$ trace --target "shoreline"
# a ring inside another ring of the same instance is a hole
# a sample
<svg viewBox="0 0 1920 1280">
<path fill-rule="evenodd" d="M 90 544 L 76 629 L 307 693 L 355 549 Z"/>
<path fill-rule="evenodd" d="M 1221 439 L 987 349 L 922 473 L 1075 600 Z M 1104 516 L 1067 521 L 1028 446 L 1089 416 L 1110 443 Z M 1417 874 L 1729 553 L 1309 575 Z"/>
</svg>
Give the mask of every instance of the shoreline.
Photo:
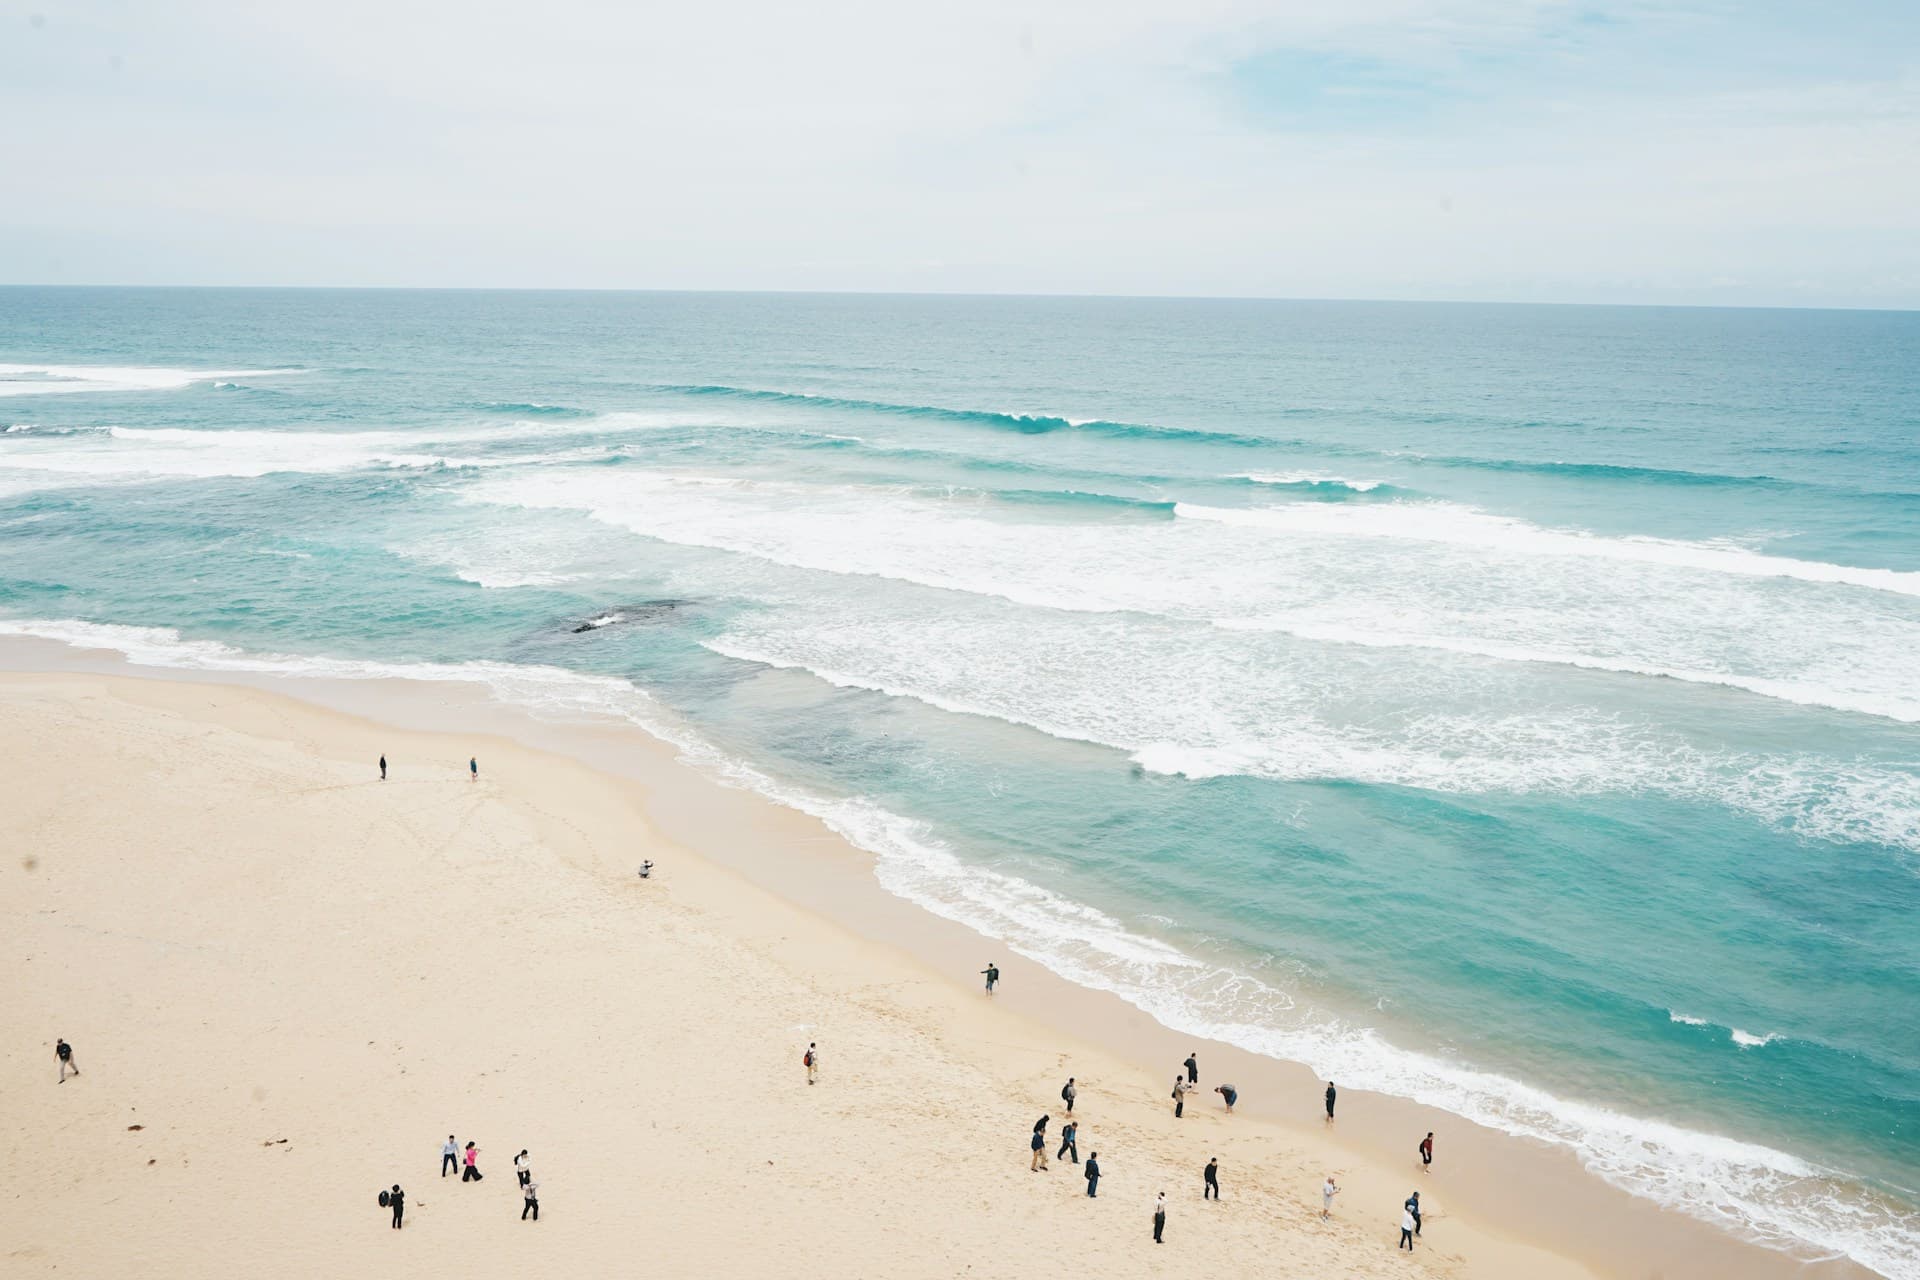
<svg viewBox="0 0 1920 1280">
<path fill-rule="evenodd" d="M 1203 1088 L 1194 1110 L 1214 1114 L 1210 1083 L 1229 1078 L 1241 1087 L 1242 1103 L 1232 1123 L 1299 1154 L 1342 1174 L 1349 1222 L 1359 1201 L 1395 1203 L 1414 1187 L 1435 1195 L 1429 1221 L 1446 1224 L 1448 1258 L 1480 1274 L 1641 1276 L 1670 1270 L 1702 1276 L 1865 1278 L 1874 1273 L 1848 1261 L 1811 1262 L 1740 1241 L 1715 1227 L 1618 1190 L 1582 1170 L 1570 1152 L 1488 1130 L 1440 1110 L 1342 1085 L 1341 1123 L 1330 1131 L 1319 1122 L 1319 1083 L 1304 1068 L 1170 1031 L 1118 997 L 1072 984 L 1038 965 L 1012 958 L 1001 945 L 886 892 L 873 877 L 873 859 L 806 815 L 722 783 L 680 760 L 674 747 L 622 726 L 541 719 L 493 700 L 478 684 L 342 680 L 140 667 L 108 652 L 16 637 L 0 641 L 0 671 L 49 673 L 0 679 L 10 688 L 30 678 L 112 677 L 108 684 L 240 687 L 360 722 L 418 734 L 480 733 L 496 740 L 480 752 L 524 750 L 550 754 L 639 793 L 646 823 L 688 866 L 710 863 L 869 946 L 876 946 L 949 988 L 948 997 L 985 1003 L 964 983 L 991 958 L 1005 975 L 991 1018 L 1011 1018 L 1022 1031 L 1015 1058 L 1049 1071 L 1058 1055 L 1045 1038 L 1083 1045 L 1110 1061 L 1110 1079 L 1089 1085 L 1107 1098 L 1137 1103 L 1171 1132 L 1174 1122 L 1164 1112 L 1165 1083 L 1144 1062 L 1178 1063 L 1190 1048 L 1199 1050 Z M 1429 1128 L 1437 1131 L 1436 1175 L 1420 1177 L 1412 1147 Z M 1315 1183 L 1265 1189 L 1308 1217 Z M 1048 1111 L 1053 1094 L 1040 1089 L 1019 1105 Z M 1378 1222 L 1383 1254 L 1392 1242 L 1383 1211 Z"/>
</svg>

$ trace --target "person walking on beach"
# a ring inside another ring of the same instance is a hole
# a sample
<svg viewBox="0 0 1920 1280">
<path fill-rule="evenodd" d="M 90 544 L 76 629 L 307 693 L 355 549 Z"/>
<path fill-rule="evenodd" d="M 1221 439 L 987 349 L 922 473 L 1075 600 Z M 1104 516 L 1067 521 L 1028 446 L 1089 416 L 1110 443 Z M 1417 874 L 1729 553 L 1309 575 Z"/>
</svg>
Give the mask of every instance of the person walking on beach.
<svg viewBox="0 0 1920 1280">
<path fill-rule="evenodd" d="M 1046 1139 L 1044 1130 L 1049 1117 L 1043 1116 L 1033 1129 L 1030 1144 L 1031 1155 L 1030 1171 L 1050 1170 L 1046 1151 Z"/>
<path fill-rule="evenodd" d="M 539 1219 L 539 1203 L 537 1198 L 538 1184 L 530 1182 L 523 1182 L 523 1206 L 522 1221 L 526 1220 L 530 1213 L 536 1223 Z"/>
<path fill-rule="evenodd" d="M 1237 1090 L 1232 1084 L 1223 1084 L 1216 1087 L 1214 1091 L 1222 1096 L 1225 1104 L 1226 1113 L 1232 1114 L 1237 1098 Z"/>
<path fill-rule="evenodd" d="M 64 1083 L 70 1069 L 72 1074 L 76 1077 L 81 1073 L 74 1060 L 72 1046 L 62 1038 L 57 1038 L 55 1053 L 59 1064 L 58 1083 Z"/>
<path fill-rule="evenodd" d="M 471 757 L 469 762 L 470 776 L 470 781 L 477 781 L 477 775 L 478 771 L 477 762 L 477 757 Z"/>
<path fill-rule="evenodd" d="M 1331 1124 L 1334 1120 L 1336 1097 L 1336 1089 L 1334 1083 L 1329 1080 L 1325 1093 L 1325 1107 L 1327 1123 Z"/>
<path fill-rule="evenodd" d="M 1411 1211 L 1403 1209 L 1403 1218 L 1401 1226 L 1400 1241 L 1397 1247 L 1404 1247 L 1411 1253 L 1414 1247 L 1413 1241 L 1415 1230 L 1418 1225 Z"/>
<path fill-rule="evenodd" d="M 397 1230 L 402 1228 L 405 1195 L 400 1186 L 395 1183 L 388 1194 L 388 1204 L 392 1211 L 391 1228 Z"/>
<path fill-rule="evenodd" d="M 1413 1219 L 1413 1232 L 1416 1237 L 1420 1235 L 1422 1223 L 1422 1217 L 1418 1191 L 1413 1191 L 1403 1206 L 1406 1212 Z"/>
<path fill-rule="evenodd" d="M 1198 1084 L 1197 1058 L 1195 1052 L 1191 1052 L 1183 1064 L 1189 1084 L 1194 1085 Z"/>
<path fill-rule="evenodd" d="M 1203 1172 L 1203 1200 L 1210 1197 L 1215 1200 L 1219 1199 L 1220 1192 L 1217 1171 L 1217 1158 L 1210 1158 Z"/>
<path fill-rule="evenodd" d="M 1329 1174 L 1325 1179 L 1322 1190 L 1323 1206 L 1321 1216 L 1323 1221 L 1330 1219 L 1331 1206 L 1335 1196 L 1340 1192 L 1333 1175 Z"/>
<path fill-rule="evenodd" d="M 1100 1170 L 1097 1159 L 1097 1151 L 1091 1153 L 1084 1167 L 1084 1176 L 1087 1183 L 1087 1198 L 1097 1198 L 1097 1184 L 1100 1177 Z"/>
<path fill-rule="evenodd" d="M 1175 1118 L 1183 1117 L 1184 1099 L 1190 1087 L 1184 1076 L 1176 1076 L 1171 1095 L 1175 1104 L 1174 1111 Z"/>
<path fill-rule="evenodd" d="M 1077 1123 L 1070 1120 L 1061 1129 L 1061 1144 L 1055 1158 L 1060 1159 L 1071 1158 L 1072 1163 L 1080 1163 L 1077 1151 Z"/>
<path fill-rule="evenodd" d="M 1423 1168 L 1423 1173 L 1430 1173 L 1433 1156 L 1433 1133 L 1430 1131 L 1419 1145 L 1418 1150 L 1422 1160 Z"/>
<path fill-rule="evenodd" d="M 458 1172 L 458 1154 L 459 1150 L 454 1135 L 450 1134 L 442 1149 L 442 1163 L 441 1174 L 443 1178 L 451 1171 Z"/>
<path fill-rule="evenodd" d="M 530 1161 L 527 1150 L 523 1149 L 515 1158 L 514 1163 L 519 1185 L 523 1187 L 529 1186 L 531 1182 Z"/>
<path fill-rule="evenodd" d="M 1163 1242 L 1162 1235 L 1164 1229 L 1167 1213 L 1165 1192 L 1163 1191 L 1158 1194 L 1155 1205 L 1153 1219 L 1153 1239 L 1156 1244 Z"/>
<path fill-rule="evenodd" d="M 482 1175 L 477 1167 L 477 1149 L 475 1143 L 469 1141 L 465 1146 L 464 1170 L 461 1182 L 482 1180 Z"/>
<path fill-rule="evenodd" d="M 995 988 L 1000 977 L 1000 973 L 995 964 L 990 962 L 988 967 L 981 972 L 985 979 L 985 993 L 990 997 L 994 994 Z"/>
<path fill-rule="evenodd" d="M 819 1052 L 815 1043 L 810 1042 L 808 1048 L 803 1056 L 803 1064 L 806 1070 L 807 1082 L 811 1085 L 815 1083 L 819 1066 Z"/>
<path fill-rule="evenodd" d="M 1074 1078 L 1069 1078 L 1062 1090 L 1060 1095 L 1066 1106 L 1066 1110 L 1070 1115 L 1073 1110 L 1075 1100 L 1077 1096 L 1077 1090 Z"/>
<path fill-rule="evenodd" d="M 386 757 L 382 754 L 379 759 L 378 766 L 379 764 L 380 777 L 383 781 L 387 779 L 387 774 L 388 766 Z"/>
</svg>

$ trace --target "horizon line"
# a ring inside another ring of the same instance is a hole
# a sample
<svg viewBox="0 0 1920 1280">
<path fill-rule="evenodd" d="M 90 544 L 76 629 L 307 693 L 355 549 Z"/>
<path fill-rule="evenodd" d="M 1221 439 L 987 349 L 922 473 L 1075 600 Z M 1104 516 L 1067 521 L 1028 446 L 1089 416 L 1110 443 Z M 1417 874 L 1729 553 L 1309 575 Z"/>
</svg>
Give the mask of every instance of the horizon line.
<svg viewBox="0 0 1920 1280">
<path fill-rule="evenodd" d="M 223 284 L 165 284 L 0 282 L 0 290 L 99 290 L 207 292 L 243 292 L 617 294 L 677 296 L 921 298 L 1053 301 L 1121 301 L 1400 305 L 1404 306 L 1575 307 L 1656 310 L 1854 312 L 1881 314 L 1920 314 L 1920 305 L 1681 302 L 1602 302 L 1598 301 L 1239 294 L 1021 292 L 930 290 L 689 288 L 597 286 Z"/>
</svg>

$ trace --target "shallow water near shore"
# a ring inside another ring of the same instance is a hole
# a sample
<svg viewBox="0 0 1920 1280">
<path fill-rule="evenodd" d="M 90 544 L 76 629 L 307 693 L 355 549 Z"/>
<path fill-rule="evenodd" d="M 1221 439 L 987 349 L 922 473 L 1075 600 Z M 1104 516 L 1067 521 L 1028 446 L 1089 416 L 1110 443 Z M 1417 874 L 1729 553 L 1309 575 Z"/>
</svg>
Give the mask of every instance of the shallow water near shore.
<svg viewBox="0 0 1920 1280">
<path fill-rule="evenodd" d="M 152 665 L 480 678 L 506 700 L 628 720 L 680 742 L 711 768 L 815 813 L 873 853 L 883 885 L 1162 1020 L 1577 1150 L 1600 1177 L 1805 1253 L 1845 1252 L 1890 1276 L 1915 1275 L 1920 1147 L 1920 764 L 1919 316 L 1870 314 L 1048 300 L 3 290 L 0 307 L 0 630 L 112 647 Z"/>
</svg>

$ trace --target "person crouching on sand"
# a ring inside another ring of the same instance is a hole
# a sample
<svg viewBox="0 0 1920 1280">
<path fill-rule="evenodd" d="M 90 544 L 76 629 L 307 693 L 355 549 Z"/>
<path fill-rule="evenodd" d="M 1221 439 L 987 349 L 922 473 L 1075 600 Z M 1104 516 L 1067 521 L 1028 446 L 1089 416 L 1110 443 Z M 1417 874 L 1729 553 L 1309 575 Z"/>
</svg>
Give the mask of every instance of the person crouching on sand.
<svg viewBox="0 0 1920 1280">
<path fill-rule="evenodd" d="M 1213 1089 L 1216 1093 L 1221 1095 L 1225 1104 L 1225 1109 L 1228 1114 L 1232 1114 L 1237 1100 L 1237 1090 L 1232 1084 L 1223 1084 Z"/>
</svg>

